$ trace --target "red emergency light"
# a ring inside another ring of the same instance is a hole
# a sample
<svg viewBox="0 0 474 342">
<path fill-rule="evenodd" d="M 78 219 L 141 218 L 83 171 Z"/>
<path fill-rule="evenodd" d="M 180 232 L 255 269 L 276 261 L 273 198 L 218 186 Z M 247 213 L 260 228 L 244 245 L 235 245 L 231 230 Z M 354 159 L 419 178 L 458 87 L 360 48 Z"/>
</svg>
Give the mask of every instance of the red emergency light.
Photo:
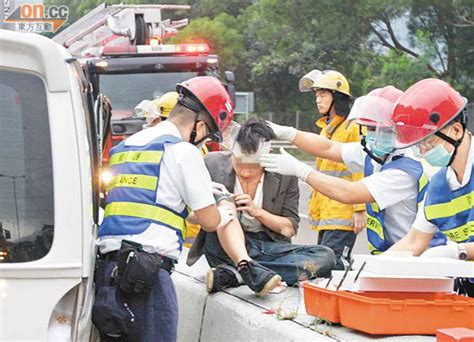
<svg viewBox="0 0 474 342">
<path fill-rule="evenodd" d="M 205 44 L 201 43 L 202 44 L 180 44 L 176 45 L 176 52 L 191 53 L 209 53 L 210 49 L 208 45 L 209 44 Z"/>
</svg>

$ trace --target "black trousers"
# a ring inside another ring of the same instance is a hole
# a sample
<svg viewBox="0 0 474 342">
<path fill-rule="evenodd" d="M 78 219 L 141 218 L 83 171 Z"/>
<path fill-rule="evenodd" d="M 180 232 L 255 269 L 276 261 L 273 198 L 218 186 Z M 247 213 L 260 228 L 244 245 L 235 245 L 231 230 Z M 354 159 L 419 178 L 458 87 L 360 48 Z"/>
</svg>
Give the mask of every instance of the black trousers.
<svg viewBox="0 0 474 342">
<path fill-rule="evenodd" d="M 331 248 L 334 252 L 336 256 L 336 261 L 335 270 L 344 270 L 344 266 L 343 259 L 349 259 L 352 252 L 353 247 L 355 243 L 357 235 L 353 231 L 335 230 L 322 230 L 318 232 L 318 244 Z M 344 256 L 344 249 L 347 249 L 348 251 L 346 256 Z M 350 259 L 345 261 L 350 262 Z"/>
</svg>

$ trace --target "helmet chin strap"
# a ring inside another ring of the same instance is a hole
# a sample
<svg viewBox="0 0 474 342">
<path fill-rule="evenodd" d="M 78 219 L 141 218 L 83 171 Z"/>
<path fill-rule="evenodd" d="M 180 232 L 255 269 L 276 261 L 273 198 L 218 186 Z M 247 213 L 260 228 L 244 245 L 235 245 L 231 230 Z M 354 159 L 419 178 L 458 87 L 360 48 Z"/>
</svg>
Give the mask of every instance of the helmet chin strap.
<svg viewBox="0 0 474 342">
<path fill-rule="evenodd" d="M 199 112 L 195 112 L 195 118 L 192 131 L 191 132 L 189 142 L 190 143 L 196 146 L 199 144 L 195 141 L 197 134 L 197 126 L 199 114 Z"/>
<path fill-rule="evenodd" d="M 194 122 L 193 129 L 190 135 L 189 143 L 193 144 L 194 146 L 198 146 L 207 139 L 212 137 L 213 133 L 209 133 L 202 138 L 197 141 L 196 142 L 197 130 L 197 123 L 199 122 L 198 117 L 199 117 L 199 113 L 196 113 Z"/>
<path fill-rule="evenodd" d="M 378 164 L 383 165 L 387 160 L 389 156 L 389 154 L 386 154 L 383 158 L 375 156 L 371 150 L 365 145 L 367 145 L 366 142 L 365 137 L 362 137 L 361 140 L 361 144 L 363 147 L 363 151 L 365 151 L 371 159 L 378 163 Z"/>
<path fill-rule="evenodd" d="M 443 140 L 449 143 L 454 147 L 454 151 L 447 166 L 450 166 L 454 160 L 457 152 L 458 148 L 462 142 L 466 132 L 465 125 L 463 125 L 463 133 L 460 139 L 456 140 L 445 134 L 440 131 L 436 131 L 435 135 L 439 137 Z"/>
<path fill-rule="evenodd" d="M 329 107 L 326 113 L 322 114 L 324 116 L 330 116 L 330 113 L 334 105 L 334 96 Z"/>
<path fill-rule="evenodd" d="M 213 141 L 214 133 L 210 131 L 208 134 L 198 141 L 195 140 L 197 135 L 197 128 L 198 118 L 200 113 L 203 109 L 200 104 L 196 102 L 196 100 L 181 94 L 177 102 L 195 113 L 195 117 L 192 131 L 191 132 L 189 142 L 194 145 L 197 146 L 205 140 L 209 138 Z"/>
<path fill-rule="evenodd" d="M 182 94 L 181 94 L 179 100 L 178 98 L 178 102 L 182 105 L 195 113 L 193 128 L 190 135 L 189 142 L 190 143 L 196 146 L 200 144 L 201 142 L 207 138 L 207 136 L 203 138 L 198 141 L 195 141 L 197 134 L 197 126 L 199 114 L 201 110 L 201 107 L 196 101 L 189 97 L 187 97 Z"/>
</svg>

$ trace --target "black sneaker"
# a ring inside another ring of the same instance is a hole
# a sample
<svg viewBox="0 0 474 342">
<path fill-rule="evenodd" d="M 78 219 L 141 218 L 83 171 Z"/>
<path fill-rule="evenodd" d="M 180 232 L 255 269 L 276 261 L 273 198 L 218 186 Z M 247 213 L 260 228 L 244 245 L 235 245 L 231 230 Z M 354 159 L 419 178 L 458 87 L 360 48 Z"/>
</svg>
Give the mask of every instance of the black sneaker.
<svg viewBox="0 0 474 342">
<path fill-rule="evenodd" d="M 215 268 L 209 269 L 207 273 L 207 280 L 206 287 L 208 293 L 212 293 L 231 287 L 235 287 L 240 285 L 237 271 L 234 267 L 224 264 L 223 265 L 219 265 Z"/>
<path fill-rule="evenodd" d="M 238 271 L 242 277 L 245 284 L 249 286 L 256 294 L 256 295 L 261 297 L 266 295 L 277 286 L 278 286 L 281 281 L 281 276 L 276 273 L 268 268 L 261 265 L 257 262 L 253 260 L 248 261 L 243 259 L 238 265 Z"/>
</svg>

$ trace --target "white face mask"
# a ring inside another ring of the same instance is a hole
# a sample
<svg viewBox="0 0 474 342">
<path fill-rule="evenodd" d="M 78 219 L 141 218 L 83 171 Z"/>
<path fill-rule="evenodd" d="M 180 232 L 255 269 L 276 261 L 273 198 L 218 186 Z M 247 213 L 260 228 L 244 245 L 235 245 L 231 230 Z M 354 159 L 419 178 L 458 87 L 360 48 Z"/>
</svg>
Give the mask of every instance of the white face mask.
<svg viewBox="0 0 474 342">
<path fill-rule="evenodd" d="M 235 141 L 232 148 L 232 155 L 236 158 L 238 162 L 242 163 L 251 164 L 260 164 L 260 156 L 264 154 L 269 153 L 271 149 L 271 141 L 261 141 L 259 147 L 256 152 L 257 153 L 251 154 L 247 154 L 242 151 L 239 144 Z"/>
</svg>

